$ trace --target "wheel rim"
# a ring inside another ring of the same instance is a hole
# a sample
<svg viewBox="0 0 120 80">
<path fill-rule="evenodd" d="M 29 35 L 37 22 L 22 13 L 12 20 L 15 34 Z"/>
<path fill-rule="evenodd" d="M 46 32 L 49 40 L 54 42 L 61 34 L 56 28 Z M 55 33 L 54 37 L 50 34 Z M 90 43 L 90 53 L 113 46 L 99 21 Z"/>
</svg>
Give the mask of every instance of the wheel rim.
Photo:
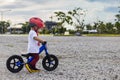
<svg viewBox="0 0 120 80">
<path fill-rule="evenodd" d="M 43 68 L 47 70 L 48 71 L 52 71 L 56 69 L 58 65 L 58 61 L 57 57 L 53 55 L 49 55 L 49 56 L 44 57 L 42 62 Z"/>
<path fill-rule="evenodd" d="M 10 63 L 10 67 L 13 69 L 18 69 L 20 67 L 16 64 L 19 62 L 19 59 L 15 58 L 11 60 Z"/>
<path fill-rule="evenodd" d="M 22 70 L 24 63 L 23 65 L 24 62 L 22 58 L 20 57 L 22 56 L 14 55 L 12 56 L 11 56 L 7 59 L 6 64 L 7 69 L 11 72 L 14 73 L 16 73 Z"/>
<path fill-rule="evenodd" d="M 56 63 L 54 58 L 50 58 L 50 60 L 48 59 L 47 58 L 45 62 L 47 67 L 51 68 L 55 66 L 55 62 Z"/>
</svg>

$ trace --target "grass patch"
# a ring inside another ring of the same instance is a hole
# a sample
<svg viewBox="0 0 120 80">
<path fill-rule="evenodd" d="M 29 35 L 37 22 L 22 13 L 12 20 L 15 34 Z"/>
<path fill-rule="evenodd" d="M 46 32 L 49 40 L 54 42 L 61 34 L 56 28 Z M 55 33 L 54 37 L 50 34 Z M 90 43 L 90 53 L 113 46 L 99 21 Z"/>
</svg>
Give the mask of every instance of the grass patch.
<svg viewBox="0 0 120 80">
<path fill-rule="evenodd" d="M 80 36 L 90 36 L 103 37 L 120 37 L 120 34 L 83 34 Z M 75 34 L 71 34 L 67 35 L 59 34 L 54 35 L 52 34 L 39 34 L 39 36 L 77 36 Z M 11 34 L 11 36 L 28 36 L 28 34 Z"/>
<path fill-rule="evenodd" d="M 85 34 L 85 36 L 91 36 L 104 37 L 120 37 L 120 34 Z"/>
<path fill-rule="evenodd" d="M 15 47 L 11 44 L 6 44 L 8 45 L 4 45 L 10 47 Z"/>
<path fill-rule="evenodd" d="M 61 34 L 58 34 L 53 36 L 76 36 L 73 34 L 65 35 Z"/>
</svg>

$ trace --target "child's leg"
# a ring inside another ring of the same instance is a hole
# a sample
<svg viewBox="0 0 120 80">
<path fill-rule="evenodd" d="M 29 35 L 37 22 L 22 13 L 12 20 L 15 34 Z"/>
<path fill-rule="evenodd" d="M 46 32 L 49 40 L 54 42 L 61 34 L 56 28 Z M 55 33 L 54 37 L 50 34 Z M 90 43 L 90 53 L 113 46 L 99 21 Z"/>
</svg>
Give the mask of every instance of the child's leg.
<svg viewBox="0 0 120 80">
<path fill-rule="evenodd" d="M 31 60 L 30 65 L 34 68 L 32 69 L 36 69 L 36 63 L 38 62 L 39 58 L 39 54 L 37 53 L 30 53 L 30 55 L 32 55 L 34 57 L 32 61 Z"/>
</svg>

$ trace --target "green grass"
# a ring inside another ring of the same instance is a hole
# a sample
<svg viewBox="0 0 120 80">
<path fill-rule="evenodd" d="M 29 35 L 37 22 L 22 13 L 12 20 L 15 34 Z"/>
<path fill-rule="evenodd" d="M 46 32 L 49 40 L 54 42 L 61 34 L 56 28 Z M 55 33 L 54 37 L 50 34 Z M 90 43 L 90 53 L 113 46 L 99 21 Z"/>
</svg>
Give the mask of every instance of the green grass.
<svg viewBox="0 0 120 80">
<path fill-rule="evenodd" d="M 15 47 L 11 44 L 8 44 L 4 46 L 11 47 Z"/>
<path fill-rule="evenodd" d="M 83 34 L 86 36 L 91 36 L 104 37 L 120 37 L 120 34 Z"/>
<path fill-rule="evenodd" d="M 103 37 L 120 37 L 120 34 L 82 34 L 82 36 L 90 36 Z M 39 34 L 39 36 L 76 36 L 74 34 L 66 35 L 59 35 L 61 34 L 56 35 L 48 34 Z M 22 36 L 28 36 L 28 34 L 10 34 L 12 35 L 16 35 L 17 37 L 17 35 Z"/>
<path fill-rule="evenodd" d="M 53 35 L 56 36 L 76 36 L 72 34 L 68 35 Z"/>
<path fill-rule="evenodd" d="M 82 36 L 90 36 L 103 37 L 120 37 L 120 34 L 82 34 Z M 69 35 L 53 35 L 56 36 L 76 36 L 71 34 Z"/>
</svg>

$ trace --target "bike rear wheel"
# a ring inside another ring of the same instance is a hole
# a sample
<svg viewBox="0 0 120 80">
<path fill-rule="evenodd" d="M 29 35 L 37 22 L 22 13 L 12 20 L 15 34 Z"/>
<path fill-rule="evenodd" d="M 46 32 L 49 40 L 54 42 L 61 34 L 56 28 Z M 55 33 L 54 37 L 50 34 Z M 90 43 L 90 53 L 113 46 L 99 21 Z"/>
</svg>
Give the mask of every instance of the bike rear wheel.
<svg viewBox="0 0 120 80">
<path fill-rule="evenodd" d="M 14 55 L 10 57 L 7 59 L 6 65 L 8 70 L 13 73 L 16 73 L 22 70 L 24 61 L 23 61 L 22 57 L 17 55 Z"/>
<path fill-rule="evenodd" d="M 49 56 L 45 56 L 42 61 L 43 68 L 48 71 L 52 71 L 56 69 L 58 65 L 58 58 L 54 55 L 47 55 Z"/>
</svg>

